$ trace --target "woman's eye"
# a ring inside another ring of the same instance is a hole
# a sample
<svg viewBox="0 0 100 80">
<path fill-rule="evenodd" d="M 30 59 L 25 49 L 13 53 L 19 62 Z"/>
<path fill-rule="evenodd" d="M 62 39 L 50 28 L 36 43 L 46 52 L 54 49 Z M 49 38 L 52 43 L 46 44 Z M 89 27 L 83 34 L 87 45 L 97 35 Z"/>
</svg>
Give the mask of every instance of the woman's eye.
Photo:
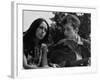
<svg viewBox="0 0 100 80">
<path fill-rule="evenodd" d="M 43 27 L 40 27 L 40 29 L 43 29 Z"/>
<path fill-rule="evenodd" d="M 44 30 L 43 29 L 46 31 L 47 31 L 47 29 L 41 26 L 40 29 Z"/>
</svg>

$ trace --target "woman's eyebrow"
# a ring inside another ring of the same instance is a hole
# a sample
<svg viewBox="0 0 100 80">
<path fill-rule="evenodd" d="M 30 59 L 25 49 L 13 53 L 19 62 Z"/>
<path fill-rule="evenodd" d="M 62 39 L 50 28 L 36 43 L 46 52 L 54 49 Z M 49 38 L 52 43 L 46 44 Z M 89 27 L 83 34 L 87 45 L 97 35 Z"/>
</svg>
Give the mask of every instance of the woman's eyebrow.
<svg viewBox="0 0 100 80">
<path fill-rule="evenodd" d="M 42 26 L 39 27 L 43 29 L 43 27 L 46 31 L 48 29 Z"/>
</svg>

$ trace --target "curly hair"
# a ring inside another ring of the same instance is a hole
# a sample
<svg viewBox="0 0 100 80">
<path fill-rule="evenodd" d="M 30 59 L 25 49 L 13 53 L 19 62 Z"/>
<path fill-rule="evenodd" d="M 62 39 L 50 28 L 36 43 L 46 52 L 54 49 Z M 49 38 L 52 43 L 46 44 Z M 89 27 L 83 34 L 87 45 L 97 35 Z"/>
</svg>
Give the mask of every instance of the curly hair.
<svg viewBox="0 0 100 80">
<path fill-rule="evenodd" d="M 79 28 L 80 24 L 80 21 L 78 17 L 74 15 L 70 14 L 68 14 L 68 15 L 64 17 L 61 23 L 63 25 L 68 24 L 66 23 L 71 23 L 71 24 L 75 30 L 76 29 Z"/>
</svg>

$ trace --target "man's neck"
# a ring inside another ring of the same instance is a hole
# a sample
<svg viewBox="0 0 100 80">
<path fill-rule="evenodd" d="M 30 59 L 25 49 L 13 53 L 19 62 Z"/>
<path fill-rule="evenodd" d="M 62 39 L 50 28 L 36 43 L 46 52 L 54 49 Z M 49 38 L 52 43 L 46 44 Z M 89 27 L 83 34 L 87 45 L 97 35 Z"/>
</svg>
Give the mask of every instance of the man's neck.
<svg viewBox="0 0 100 80">
<path fill-rule="evenodd" d="M 77 39 L 77 35 L 75 34 L 72 36 L 68 36 L 67 38 L 68 40 L 72 40 L 76 41 Z"/>
<path fill-rule="evenodd" d="M 72 40 L 76 42 L 81 45 L 84 43 L 81 41 L 81 37 L 77 34 L 73 35 L 75 36 L 68 37 L 68 40 Z"/>
</svg>

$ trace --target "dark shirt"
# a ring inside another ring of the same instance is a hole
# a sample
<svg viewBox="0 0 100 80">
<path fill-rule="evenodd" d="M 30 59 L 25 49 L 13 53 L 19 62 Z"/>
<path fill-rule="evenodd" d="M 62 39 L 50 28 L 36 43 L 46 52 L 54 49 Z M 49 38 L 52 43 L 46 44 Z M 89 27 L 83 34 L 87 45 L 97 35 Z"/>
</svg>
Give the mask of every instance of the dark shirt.
<svg viewBox="0 0 100 80">
<path fill-rule="evenodd" d="M 41 51 L 40 44 L 39 46 L 35 46 L 34 43 L 35 42 L 27 38 L 24 38 L 23 41 L 23 55 L 25 55 L 27 59 L 27 63 L 31 65 L 32 64 L 36 64 L 38 67 L 40 65 Z"/>
<path fill-rule="evenodd" d="M 71 40 L 67 40 L 66 38 L 63 42 L 59 43 L 58 41 L 58 44 L 57 44 L 50 49 L 49 52 L 48 56 L 50 61 L 51 62 L 56 64 L 60 64 L 59 65 L 63 63 L 64 61 L 65 63 L 66 64 L 60 66 L 69 66 L 74 65 L 75 62 L 75 66 L 76 64 L 77 66 L 76 61 L 82 59 L 86 59 L 90 57 L 91 57 L 90 50 L 90 41 L 86 40 L 82 38 L 80 38 L 80 41 L 82 42 L 76 41 L 78 42 Z"/>
</svg>

